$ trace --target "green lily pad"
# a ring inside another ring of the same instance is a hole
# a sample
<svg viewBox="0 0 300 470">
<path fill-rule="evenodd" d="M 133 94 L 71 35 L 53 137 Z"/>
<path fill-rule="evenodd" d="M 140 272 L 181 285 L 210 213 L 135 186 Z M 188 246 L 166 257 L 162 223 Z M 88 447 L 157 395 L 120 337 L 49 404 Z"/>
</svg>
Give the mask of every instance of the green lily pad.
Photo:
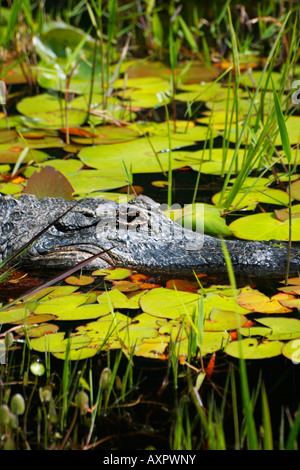
<svg viewBox="0 0 300 470">
<path fill-rule="evenodd" d="M 70 158 L 66 160 L 59 159 L 47 160 L 47 162 L 43 162 L 39 163 L 39 167 L 51 166 L 67 177 L 74 176 L 82 169 L 83 163 L 79 160 Z M 25 169 L 23 173 L 25 177 L 29 178 L 36 170 L 35 166 L 30 166 Z"/>
<path fill-rule="evenodd" d="M 186 84 L 181 86 L 179 91 L 175 94 L 175 99 L 186 102 L 201 101 L 223 101 L 227 99 L 228 91 L 227 87 L 224 87 L 219 83 L 202 82 L 198 84 Z M 233 99 L 234 94 L 234 90 L 229 90 L 229 99 Z M 240 96 L 243 94 L 243 90 L 240 89 L 238 92 Z"/>
<path fill-rule="evenodd" d="M 144 293 L 142 292 L 136 295 L 129 299 L 125 294 L 121 292 L 117 289 L 110 290 L 112 291 L 105 292 L 97 297 L 97 301 L 100 305 L 104 305 L 103 304 L 112 306 L 113 309 L 136 309 L 140 308 L 139 302 L 140 296 Z"/>
<path fill-rule="evenodd" d="M 203 328 L 205 332 L 208 331 L 227 331 L 234 330 L 238 328 L 243 326 L 247 321 L 246 316 L 238 314 L 238 316 L 235 311 L 230 311 L 222 310 L 218 308 L 213 308 L 210 314 L 209 318 L 205 319 Z"/>
<path fill-rule="evenodd" d="M 105 280 L 112 280 L 110 281 L 117 280 L 125 279 L 128 277 L 132 274 L 132 270 L 128 268 L 102 268 L 104 269 L 99 269 L 93 272 L 93 275 L 100 276 L 105 276 Z"/>
<path fill-rule="evenodd" d="M 277 339 L 280 340 L 289 340 L 297 338 L 300 338 L 300 320 L 295 318 L 275 317 L 269 317 L 267 318 L 261 318 L 256 321 L 268 327 L 270 330 L 266 337 L 271 340 Z"/>
<path fill-rule="evenodd" d="M 225 350 L 225 352 L 229 355 L 237 358 L 241 357 L 245 359 L 263 359 L 270 358 L 281 355 L 282 345 L 285 344 L 280 341 L 267 341 L 261 342 L 255 338 L 245 338 L 245 339 L 234 341 L 228 344 Z"/>
<path fill-rule="evenodd" d="M 34 37 L 34 41 L 37 53 L 43 58 L 49 60 L 49 58 L 55 59 L 56 57 L 65 58 L 69 56 L 69 51 L 75 49 L 78 44 L 86 35 L 86 33 L 78 27 L 74 27 L 61 21 L 50 21 L 43 24 L 43 30 L 39 37 Z M 91 54 L 93 50 L 95 40 L 89 36 L 85 43 L 85 50 Z"/>
<path fill-rule="evenodd" d="M 282 350 L 282 354 L 286 357 L 290 359 L 291 359 L 294 364 L 299 364 L 300 362 L 300 338 L 298 338 L 290 341 L 283 346 Z"/>
<path fill-rule="evenodd" d="M 289 241 L 289 220 L 282 222 L 275 217 L 274 213 L 261 213 L 240 218 L 231 223 L 229 227 L 232 233 L 237 237 L 244 239 L 262 241 L 276 240 Z M 292 222 L 292 241 L 300 241 L 300 218 L 295 218 Z"/>
<path fill-rule="evenodd" d="M 108 169 L 123 169 L 123 161 L 129 170 L 132 166 L 132 173 L 138 173 L 161 172 L 162 168 L 167 171 L 169 167 L 169 153 L 165 151 L 169 148 L 169 141 L 167 137 L 155 137 L 151 138 L 152 147 L 145 137 L 130 142 L 120 143 L 107 146 L 105 145 L 96 145 L 92 147 L 87 147 L 81 150 L 78 155 L 82 162 L 90 167 L 103 170 Z M 184 164 L 178 161 L 179 152 L 172 152 L 172 168 L 180 168 Z M 158 152 L 157 156 L 154 152 Z M 155 151 L 153 152 L 152 145 Z M 73 185 L 72 181 L 69 182 Z"/>
<path fill-rule="evenodd" d="M 59 333 L 54 333 L 41 337 L 30 340 L 30 347 L 36 351 L 45 352 L 64 352 L 70 348 L 70 350 L 77 349 L 87 346 L 90 342 L 90 338 L 86 335 L 82 335 L 74 336 L 69 338 L 65 338 L 65 333 L 61 332 L 57 332 Z"/>
<path fill-rule="evenodd" d="M 277 189 L 269 188 L 265 188 L 261 190 L 254 189 L 253 190 L 245 191 L 240 191 L 237 193 L 230 206 L 230 208 L 239 209 L 244 209 L 253 210 L 258 203 L 263 203 L 281 205 L 287 205 L 289 200 L 288 194 L 284 191 Z M 219 192 L 212 197 L 212 202 L 218 206 L 219 206 L 220 195 L 223 193 Z M 226 199 L 230 193 L 230 188 L 224 192 L 222 201 L 226 203 Z"/>
<path fill-rule="evenodd" d="M 238 152 L 233 163 L 232 160 L 234 156 L 235 150 L 230 148 L 228 148 L 225 154 L 222 148 L 215 148 L 211 150 L 207 149 L 188 153 L 184 156 L 185 164 L 190 166 L 194 170 L 206 174 L 226 174 L 230 169 L 234 175 L 239 172 L 243 166 L 245 157 L 245 150 L 241 149 Z M 257 161 L 253 166 L 254 168 L 260 165 Z"/>
<path fill-rule="evenodd" d="M 32 312 L 32 310 L 29 305 L 24 306 L 22 305 L 18 307 L 12 307 L 8 309 L 0 311 L 0 322 L 1 324 L 14 323 L 22 320 L 22 321 L 30 316 Z"/>
<path fill-rule="evenodd" d="M 86 303 L 89 298 L 88 294 L 76 294 L 74 295 L 68 295 L 56 297 L 40 302 L 34 310 L 34 314 L 40 314 L 49 313 L 58 316 L 66 314 L 67 312 L 76 308 Z"/>
<path fill-rule="evenodd" d="M 111 144 L 122 142 L 127 142 L 137 138 L 140 134 L 135 130 L 129 127 L 124 127 L 109 125 L 99 126 L 93 129 L 93 136 L 79 137 L 71 135 L 71 140 L 76 143 L 84 145 Z M 92 128 L 82 127 L 81 130 L 89 130 L 92 134 Z"/>
<path fill-rule="evenodd" d="M 220 310 L 235 312 L 241 315 L 247 315 L 250 311 L 250 310 L 238 304 L 237 299 L 238 301 L 238 295 L 234 293 L 230 295 L 219 293 L 213 292 L 209 292 L 205 298 L 204 307 L 204 318 L 209 319 L 212 311 L 216 308 Z"/>
<path fill-rule="evenodd" d="M 2 144 L 0 147 L 0 163 L 14 164 L 17 163 L 24 149 L 26 148 L 24 144 L 22 146 L 11 144 Z M 44 152 L 37 150 L 30 149 L 27 153 L 21 163 L 37 162 L 41 162 L 47 159 L 48 155 Z"/>
<path fill-rule="evenodd" d="M 100 352 L 97 348 L 87 347 L 82 347 L 78 349 L 71 349 L 68 353 L 66 352 L 53 352 L 53 356 L 59 359 L 66 360 L 64 359 L 68 358 L 68 360 L 77 361 L 87 359 L 93 357 Z"/>
<path fill-rule="evenodd" d="M 241 74 L 239 81 L 240 84 L 251 89 L 256 88 L 261 78 L 262 72 L 257 70 L 251 70 L 251 73 L 245 72 Z M 272 82 L 273 82 L 276 90 L 280 86 L 282 79 L 282 74 L 279 72 L 274 72 L 274 70 L 271 74 L 265 73 L 262 79 L 261 85 L 261 89 L 266 89 L 271 91 L 273 90 L 272 86 Z"/>
<path fill-rule="evenodd" d="M 66 128 L 66 113 L 65 108 L 66 104 L 65 100 L 53 95 L 47 93 L 43 93 L 35 96 L 23 98 L 17 105 L 18 111 L 23 114 L 22 121 L 24 125 L 30 128 L 55 129 Z M 69 103 L 67 112 L 68 120 L 68 127 L 75 127 L 83 124 L 87 118 L 87 112 L 72 107 L 72 103 Z"/>
<path fill-rule="evenodd" d="M 227 227 L 225 219 L 221 217 L 222 210 L 214 206 L 207 204 L 195 203 L 184 207 L 182 214 L 175 218 L 175 221 L 186 228 L 202 233 L 205 233 L 213 235 L 222 234 L 224 237 L 232 235 L 228 227 Z"/>
<path fill-rule="evenodd" d="M 5 194 L 15 194 L 19 193 L 23 191 L 24 187 L 22 184 L 19 184 L 11 182 L 1 182 L 0 185 L 0 193 Z"/>
<path fill-rule="evenodd" d="M 127 180 L 122 167 L 113 169 L 107 168 L 101 170 L 87 169 L 77 172 L 76 174 L 68 175 L 68 181 L 72 186 L 74 190 L 74 194 L 82 196 L 87 195 L 92 195 L 89 193 L 93 193 L 97 191 L 103 191 L 113 189 L 120 188 L 127 185 Z"/>
<path fill-rule="evenodd" d="M 166 318 L 176 319 L 192 317 L 198 312 L 201 301 L 201 295 L 180 291 L 175 291 L 171 289 L 161 288 L 155 288 L 142 295 L 140 299 L 140 305 L 143 311 L 152 315 L 155 316 Z"/>
</svg>

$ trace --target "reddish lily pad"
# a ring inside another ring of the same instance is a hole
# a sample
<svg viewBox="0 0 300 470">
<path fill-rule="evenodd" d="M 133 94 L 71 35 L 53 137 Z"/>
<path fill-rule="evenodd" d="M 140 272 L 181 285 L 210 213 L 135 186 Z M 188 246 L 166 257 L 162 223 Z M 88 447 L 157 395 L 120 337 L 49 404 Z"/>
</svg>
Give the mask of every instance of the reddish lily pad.
<svg viewBox="0 0 300 470">
<path fill-rule="evenodd" d="M 251 291 L 253 292 L 247 292 L 241 293 L 238 297 L 238 304 L 241 306 L 254 312 L 267 313 L 265 314 L 274 313 L 287 313 L 293 311 L 290 309 L 285 307 L 280 303 L 278 299 L 283 297 L 278 297 L 278 295 L 274 296 L 270 298 L 264 294 L 256 290 Z"/>
<path fill-rule="evenodd" d="M 50 166 L 45 167 L 41 168 L 40 172 L 36 172 L 28 179 L 26 188 L 24 189 L 24 193 L 29 194 L 33 194 L 39 199 L 43 197 L 54 197 L 58 198 L 60 197 L 68 200 L 72 199 L 73 188 L 65 176 L 61 173 Z"/>
</svg>

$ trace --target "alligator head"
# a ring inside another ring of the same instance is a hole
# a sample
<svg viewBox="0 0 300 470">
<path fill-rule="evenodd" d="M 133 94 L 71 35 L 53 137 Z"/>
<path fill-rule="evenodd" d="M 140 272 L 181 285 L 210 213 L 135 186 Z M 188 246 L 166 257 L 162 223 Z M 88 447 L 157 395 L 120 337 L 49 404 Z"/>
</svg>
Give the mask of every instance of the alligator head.
<svg viewBox="0 0 300 470">
<path fill-rule="evenodd" d="M 22 264 L 29 266 L 66 269 L 96 254 L 101 254 L 86 266 L 89 270 L 111 266 L 125 266 L 139 271 L 160 274 L 193 275 L 194 271 L 198 273 L 226 273 L 227 269 L 221 244 L 219 239 L 183 228 L 165 216 L 157 203 L 145 196 L 139 196 L 126 203 L 121 204 L 107 199 L 87 198 L 76 202 L 52 198 L 44 198 L 37 200 L 34 196 L 24 195 L 17 200 L 10 196 L 0 197 L 0 227 L 1 239 L 0 252 L 3 258 L 11 255 L 46 227 L 51 226 L 19 257 Z M 283 248 L 276 248 L 264 243 L 229 240 L 226 244 L 236 274 L 270 275 L 285 271 L 287 250 Z M 297 268 L 299 259 L 294 256 L 292 266 Z"/>
</svg>

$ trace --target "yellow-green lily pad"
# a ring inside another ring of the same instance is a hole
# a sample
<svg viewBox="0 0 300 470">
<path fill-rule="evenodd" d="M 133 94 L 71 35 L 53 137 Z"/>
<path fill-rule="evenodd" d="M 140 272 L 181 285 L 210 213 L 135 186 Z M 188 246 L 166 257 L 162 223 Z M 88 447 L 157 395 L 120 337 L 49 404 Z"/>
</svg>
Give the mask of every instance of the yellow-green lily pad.
<svg viewBox="0 0 300 470">
<path fill-rule="evenodd" d="M 175 319 L 179 319 L 193 317 L 198 312 L 201 301 L 201 297 L 199 294 L 195 294 L 182 291 L 176 291 L 172 289 L 162 288 L 155 288 L 145 293 L 140 299 L 140 303 L 142 310 L 146 313 L 159 317 Z"/>
<path fill-rule="evenodd" d="M 261 213 L 239 218 L 229 225 L 230 230 L 236 237 L 249 240 L 264 241 L 274 240 L 289 241 L 289 220 L 282 222 L 275 217 L 274 213 Z M 295 218 L 292 222 L 292 241 L 300 241 L 300 218 Z"/>
<path fill-rule="evenodd" d="M 270 358 L 281 355 L 281 352 L 283 344 L 281 341 L 260 341 L 256 338 L 245 338 L 245 339 L 234 341 L 228 344 L 225 350 L 225 352 L 229 355 L 237 358 L 241 357 L 245 359 L 263 359 Z"/>
<path fill-rule="evenodd" d="M 283 346 L 282 350 L 282 354 L 286 357 L 290 359 L 291 359 L 294 364 L 299 364 L 300 362 L 300 338 L 298 338 L 290 341 Z"/>
</svg>

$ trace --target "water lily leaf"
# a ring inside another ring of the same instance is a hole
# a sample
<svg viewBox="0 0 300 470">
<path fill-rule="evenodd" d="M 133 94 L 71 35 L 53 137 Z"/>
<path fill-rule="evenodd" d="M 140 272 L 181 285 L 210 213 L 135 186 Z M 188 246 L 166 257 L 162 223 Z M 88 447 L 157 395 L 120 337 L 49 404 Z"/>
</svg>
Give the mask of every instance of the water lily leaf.
<svg viewBox="0 0 300 470">
<path fill-rule="evenodd" d="M 40 172 L 36 171 L 28 180 L 24 193 L 29 194 L 33 194 L 39 199 L 43 197 L 60 197 L 68 200 L 72 199 L 73 188 L 65 176 L 61 173 L 50 166 L 46 166 L 41 168 Z"/>
<path fill-rule="evenodd" d="M 294 364 L 299 364 L 300 362 L 300 339 L 294 339 L 285 344 L 282 349 L 282 354 L 286 357 L 290 359 L 291 359 Z"/>
<path fill-rule="evenodd" d="M 232 233 L 237 237 L 249 240 L 258 240 L 263 241 L 276 240 L 289 241 L 289 220 L 282 222 L 276 219 L 274 213 L 261 213 L 240 218 L 231 223 L 229 227 Z M 292 224 L 292 241 L 300 241 L 300 218 L 294 218 Z"/>
<path fill-rule="evenodd" d="M 123 127 L 110 125 L 104 126 L 98 126 L 94 131 L 94 135 L 90 136 L 78 137 L 71 134 L 71 140 L 76 143 L 84 145 L 111 144 L 122 142 L 127 142 L 137 138 L 140 134 L 135 130 L 131 128 L 127 127 Z M 88 128 L 83 128 L 81 128 L 88 131 Z"/>
<path fill-rule="evenodd" d="M 68 284 L 82 286 L 89 285 L 95 282 L 95 281 L 94 277 L 85 275 L 84 275 L 77 276 L 68 276 L 64 281 Z"/>
<path fill-rule="evenodd" d="M 114 312 L 113 314 L 111 313 L 101 316 L 97 321 L 91 322 L 84 326 L 77 327 L 78 334 L 82 335 L 82 334 L 86 335 L 90 338 L 90 342 L 89 346 L 95 348 L 102 348 L 119 349 L 121 346 L 119 335 L 119 331 L 130 323 L 131 319 L 125 315 L 124 315 L 119 312 Z"/>
<path fill-rule="evenodd" d="M 217 332 L 208 331 L 204 333 L 202 342 L 200 346 L 201 354 L 202 357 L 220 350 L 224 349 L 230 340 L 230 335 L 226 332 L 215 331 Z M 188 356 L 190 348 L 189 339 L 180 340 L 174 343 L 170 348 L 171 353 L 176 355 L 179 361 L 184 361 L 187 356 Z M 159 336 L 156 340 L 159 341 Z M 134 353 L 137 355 L 139 354 L 136 352 Z"/>
<path fill-rule="evenodd" d="M 131 270 L 127 268 L 106 268 L 102 269 L 94 270 L 93 275 L 100 276 L 105 276 L 105 280 L 117 280 L 124 279 L 128 277 L 132 274 L 132 270 Z"/>
<path fill-rule="evenodd" d="M 230 206 L 231 208 L 240 209 L 244 209 L 253 210 L 258 203 L 264 203 L 280 205 L 284 205 L 288 204 L 288 194 L 284 191 L 276 189 L 270 188 L 265 188 L 262 190 L 258 190 L 254 189 L 247 192 L 245 191 L 239 191 L 236 195 Z M 220 195 L 223 193 L 219 192 L 212 197 L 212 202 L 218 206 L 219 206 Z M 226 202 L 226 199 L 230 192 L 229 188 L 224 194 L 222 201 Z"/>
<path fill-rule="evenodd" d="M 205 233 L 213 235 L 222 234 L 224 237 L 232 235 L 228 227 L 227 227 L 225 219 L 221 217 L 222 210 L 214 206 L 209 204 L 196 203 L 185 206 L 182 211 L 182 215 L 178 217 L 175 217 L 175 221 L 180 225 L 184 226 L 184 227 L 201 233 Z"/>
<path fill-rule="evenodd" d="M 49 161 L 39 163 L 39 167 L 49 166 L 54 168 L 68 178 L 76 175 L 83 166 L 82 162 L 79 160 L 70 158 L 66 160 L 59 159 L 47 160 Z M 29 178 L 36 170 L 35 166 L 30 166 L 25 169 L 23 173 L 25 177 Z"/>
<path fill-rule="evenodd" d="M 274 213 L 277 219 L 283 222 L 289 219 L 289 210 L 286 208 L 278 210 L 279 209 L 274 210 Z M 295 205 L 291 206 L 291 215 L 292 219 L 300 217 L 300 204 Z"/>
<path fill-rule="evenodd" d="M 13 323 L 18 322 L 27 318 L 31 315 L 32 311 L 29 305 L 24 306 L 22 304 L 21 306 L 9 308 L 10 309 L 2 310 L 0 313 L 0 323 L 2 324 Z"/>
<path fill-rule="evenodd" d="M 56 297 L 43 301 L 38 304 L 34 310 L 34 314 L 40 314 L 49 313 L 60 317 L 75 309 L 81 305 L 85 304 L 89 298 L 88 294 L 76 294 L 74 295 L 68 295 Z"/>
<path fill-rule="evenodd" d="M 241 305 L 238 301 L 239 296 L 235 292 L 226 294 L 213 292 L 209 292 L 205 299 L 204 306 L 204 318 L 209 318 L 213 309 L 217 308 L 221 310 L 235 312 L 241 315 L 247 315 L 250 311 L 247 306 Z"/>
<path fill-rule="evenodd" d="M 292 145 L 298 144 L 300 141 L 300 116 L 289 116 L 285 123 L 289 139 L 289 143 Z M 281 137 L 278 133 L 276 137 L 274 140 L 275 145 L 282 145 Z"/>
<path fill-rule="evenodd" d="M 109 304 L 89 304 L 76 306 L 74 308 L 68 307 L 65 309 L 57 312 L 56 317 L 57 315 L 57 320 L 64 321 L 74 321 L 92 319 L 98 318 L 108 314 L 111 312 L 111 308 Z"/>
<path fill-rule="evenodd" d="M 64 99 L 61 99 L 57 96 L 51 95 L 47 93 L 43 93 L 35 96 L 23 98 L 17 105 L 18 111 L 23 115 L 22 120 L 25 126 L 31 128 L 58 129 L 66 127 L 66 121 L 65 108 L 66 104 Z M 72 103 L 68 105 L 68 127 L 75 127 L 81 125 L 86 121 L 87 113 L 84 111 L 73 108 Z"/>
<path fill-rule="evenodd" d="M 166 287 L 169 289 L 181 290 L 183 291 L 197 293 L 197 292 L 199 288 L 199 284 L 195 281 L 194 282 L 187 279 L 171 279 L 166 282 Z"/>
<path fill-rule="evenodd" d="M 176 93 L 175 98 L 180 101 L 188 102 L 199 101 L 222 101 L 226 100 L 228 95 L 228 91 L 227 87 L 223 87 L 219 82 L 217 83 L 202 82 L 197 84 L 195 83 L 191 84 L 187 84 L 180 86 L 180 90 Z M 234 90 L 229 90 L 229 99 L 233 99 L 234 94 Z M 242 89 L 237 90 L 240 96 L 244 93 Z"/>
<path fill-rule="evenodd" d="M 45 300 L 56 297 L 58 297 L 73 294 L 77 289 L 78 291 L 78 287 L 72 286 L 50 286 L 52 287 L 47 287 L 42 289 L 35 293 L 27 297 L 26 298 L 26 303 L 31 302 L 42 299 Z"/>
<path fill-rule="evenodd" d="M 195 123 L 192 121 L 173 120 L 169 120 L 169 122 L 149 122 L 135 123 L 131 125 L 132 128 L 137 130 L 144 135 L 166 137 L 170 134 L 173 141 L 176 145 L 176 141 L 181 141 L 188 142 L 192 143 L 196 141 L 203 141 L 209 136 L 213 137 L 217 136 L 217 132 L 211 130 L 206 127 L 202 126 L 195 126 Z"/>
<path fill-rule="evenodd" d="M 262 318 L 255 320 L 258 322 L 266 326 L 270 329 L 266 337 L 271 340 L 277 339 L 282 340 L 289 340 L 297 338 L 300 338 L 300 320 L 295 318 L 275 317 L 270 317 L 266 318 Z"/>
<path fill-rule="evenodd" d="M 169 82 L 168 84 L 168 88 L 164 89 L 160 89 L 156 92 L 147 91 L 143 90 L 125 90 L 125 92 L 121 92 L 118 96 L 122 97 L 122 104 L 128 109 L 133 109 L 133 111 L 137 111 L 144 108 L 150 108 L 154 109 L 163 106 L 167 105 L 171 100 L 171 96 L 169 90 Z"/>
<path fill-rule="evenodd" d="M 30 345 L 31 349 L 42 352 L 64 352 L 70 348 L 70 350 L 77 349 L 87 346 L 90 342 L 90 338 L 86 335 L 81 335 L 65 338 L 65 332 L 58 332 L 50 334 L 37 338 L 31 340 Z"/>
<path fill-rule="evenodd" d="M 167 171 L 169 167 L 169 153 L 162 150 L 167 150 L 169 146 L 169 141 L 167 137 L 157 137 L 151 138 L 151 145 L 145 137 L 130 142 L 120 143 L 107 146 L 101 145 L 96 145 L 92 147 L 87 147 L 81 150 L 78 155 L 83 163 L 91 167 L 103 170 L 116 168 L 123 169 L 123 161 L 127 168 L 132 168 L 132 173 L 143 173 L 156 172 Z M 179 168 L 184 165 L 181 161 L 177 161 L 180 152 L 172 152 L 172 168 Z"/>
<path fill-rule="evenodd" d="M 227 346 L 225 352 L 229 355 L 237 358 L 241 357 L 245 359 L 264 359 L 274 357 L 280 355 L 283 344 L 285 344 L 280 341 L 264 341 L 260 342 L 255 338 L 247 338 L 242 340 L 230 342 Z M 242 353 L 240 355 L 240 347 Z"/>
<path fill-rule="evenodd" d="M 79 28 L 67 24 L 60 20 L 61 21 L 49 21 L 43 25 L 43 30 L 39 37 L 34 37 L 34 41 L 38 54 L 43 58 L 49 59 L 49 54 L 45 55 L 44 49 L 41 49 L 41 45 L 48 50 L 52 52 L 52 58 L 60 57 L 65 59 L 70 54 L 69 50 L 75 49 L 78 44 L 87 34 Z M 92 53 L 95 40 L 92 37 L 88 36 L 85 45 L 85 49 L 91 53 Z"/>
<path fill-rule="evenodd" d="M 0 146 L 0 163 L 9 163 L 13 164 L 17 163 L 25 147 L 23 142 L 22 146 L 11 144 L 5 144 Z M 30 149 L 22 161 L 22 163 L 28 163 L 32 161 L 35 162 L 41 162 L 47 159 L 48 155 L 44 152 L 37 150 Z"/>
<path fill-rule="evenodd" d="M 187 84 L 192 83 L 199 83 L 199 81 L 204 82 L 210 82 L 218 77 L 219 73 L 218 69 L 212 66 L 212 67 L 203 62 L 198 60 L 194 60 L 187 68 L 185 63 L 179 63 L 176 69 L 177 75 L 176 73 L 177 86 L 181 86 L 181 83 Z"/>
<path fill-rule="evenodd" d="M 197 313 L 200 306 L 201 296 L 198 294 L 180 291 L 175 291 L 171 289 L 161 288 L 156 288 L 145 293 L 140 299 L 140 304 L 143 311 L 155 316 L 174 319 L 186 317 L 192 317 Z"/>
<path fill-rule="evenodd" d="M 97 301 L 100 305 L 105 304 L 111 305 L 115 309 L 129 308 L 130 309 L 139 309 L 139 299 L 143 292 L 141 292 L 133 297 L 129 298 L 123 293 L 116 289 L 112 289 L 114 290 L 108 291 L 103 293 L 97 297 Z"/>
<path fill-rule="evenodd" d="M 251 89 L 255 88 L 259 82 L 261 78 L 262 72 L 257 70 L 251 70 L 251 73 L 246 72 L 241 74 L 239 81 L 240 84 L 246 87 Z M 270 74 L 264 73 L 261 84 L 261 88 L 266 89 L 272 91 L 272 80 L 276 90 L 280 87 L 282 79 L 282 74 L 279 72 L 274 72 L 274 71 Z"/>
<path fill-rule="evenodd" d="M 228 331 L 236 329 L 243 326 L 247 322 L 247 318 L 243 315 L 238 314 L 234 311 L 230 311 L 222 310 L 218 308 L 213 308 L 210 314 L 209 318 L 205 319 L 203 327 L 203 331 Z"/>
<path fill-rule="evenodd" d="M 110 97 L 104 101 L 103 94 L 96 93 L 94 92 L 91 99 L 91 103 L 89 103 L 89 96 L 86 95 L 78 97 L 73 100 L 73 107 L 89 113 L 88 118 L 88 123 L 93 126 L 97 126 L 102 124 L 107 125 L 107 123 L 113 123 L 120 121 L 122 126 L 125 123 L 128 128 L 129 122 L 136 118 L 136 114 L 131 110 L 127 110 L 120 100 L 116 97 Z M 138 129 L 132 128 L 136 131 Z M 95 129 L 96 133 L 97 135 L 97 129 Z"/>
<path fill-rule="evenodd" d="M 64 93 L 68 91 L 72 93 L 89 95 L 91 91 L 93 70 L 92 63 L 87 61 L 78 59 L 76 68 L 73 71 L 71 75 L 67 76 L 68 71 L 67 68 L 68 59 L 62 58 L 57 58 L 55 63 L 51 63 L 47 60 L 40 60 L 37 67 L 37 81 L 40 86 L 45 89 L 50 89 Z M 101 78 L 102 74 L 102 68 L 98 60 L 95 65 L 95 70 L 94 72 L 98 79 L 93 82 L 93 91 L 96 93 L 101 93 L 102 89 L 102 82 Z M 104 70 L 106 69 L 106 65 L 104 63 Z"/>
<path fill-rule="evenodd" d="M 230 168 L 233 174 L 238 173 L 241 169 L 244 163 L 245 155 L 245 151 L 242 149 L 239 150 L 235 159 L 234 163 L 232 165 L 232 160 L 234 156 L 235 150 L 230 148 L 228 148 L 225 154 L 222 148 L 216 148 L 211 150 L 209 149 L 191 152 L 185 155 L 184 159 L 187 165 L 191 166 L 192 169 L 196 171 L 200 171 L 205 174 L 220 174 L 227 173 Z M 253 168 L 259 166 L 259 162 L 255 162 Z"/>
<path fill-rule="evenodd" d="M 5 194 L 15 194 L 19 193 L 23 191 L 24 187 L 23 185 L 11 182 L 1 182 L 0 185 L 0 193 Z"/>
<path fill-rule="evenodd" d="M 26 336 L 27 334 L 29 338 L 37 338 L 50 334 L 57 332 L 59 328 L 58 326 L 50 323 L 42 323 L 37 326 L 31 326 L 26 328 Z M 18 330 L 18 334 L 25 335 L 25 329 L 23 330 Z"/>
<path fill-rule="evenodd" d="M 135 356 L 142 357 L 146 357 L 152 359 L 157 359 L 166 360 L 168 357 L 167 349 L 168 347 L 168 343 L 166 342 L 162 342 L 158 337 L 157 340 L 149 340 L 139 345 L 137 345 L 134 352 Z"/>
<path fill-rule="evenodd" d="M 151 340 L 158 336 L 158 325 L 156 325 L 153 316 L 145 314 L 141 314 L 136 316 L 132 322 L 120 329 L 118 333 L 118 337 L 121 342 L 126 348 L 130 349 L 139 345 L 143 343 L 150 338 Z"/>
<path fill-rule="evenodd" d="M 293 199 L 300 200 L 300 179 L 298 179 L 298 180 L 291 183 L 291 189 L 290 193 Z M 298 205 L 298 208 L 300 212 L 299 206 L 300 208 L 300 205 Z"/>
<path fill-rule="evenodd" d="M 286 313 L 291 312 L 291 309 L 284 307 L 279 301 L 277 295 L 270 298 L 257 290 L 253 290 L 252 292 L 246 292 L 239 294 L 238 299 L 238 304 L 243 307 L 254 312 L 267 313 L 265 314 L 274 313 Z"/>
<path fill-rule="evenodd" d="M 67 176 L 70 183 L 74 189 L 74 194 L 78 195 L 82 197 L 87 196 L 91 197 L 91 193 L 93 193 L 92 195 L 98 191 L 103 191 L 113 189 L 120 188 L 127 185 L 127 180 L 123 170 L 121 165 L 121 167 L 112 169 L 108 168 L 100 170 L 85 169 L 84 171 L 79 171 L 78 173 Z M 122 198 L 121 194 L 119 197 Z"/>
<path fill-rule="evenodd" d="M 59 359 L 66 360 L 64 359 L 68 358 L 68 360 L 77 361 L 87 359 L 95 356 L 100 351 L 96 348 L 88 347 L 82 347 L 79 349 L 75 349 L 71 350 L 67 353 L 68 352 L 53 352 L 53 356 Z"/>
</svg>

